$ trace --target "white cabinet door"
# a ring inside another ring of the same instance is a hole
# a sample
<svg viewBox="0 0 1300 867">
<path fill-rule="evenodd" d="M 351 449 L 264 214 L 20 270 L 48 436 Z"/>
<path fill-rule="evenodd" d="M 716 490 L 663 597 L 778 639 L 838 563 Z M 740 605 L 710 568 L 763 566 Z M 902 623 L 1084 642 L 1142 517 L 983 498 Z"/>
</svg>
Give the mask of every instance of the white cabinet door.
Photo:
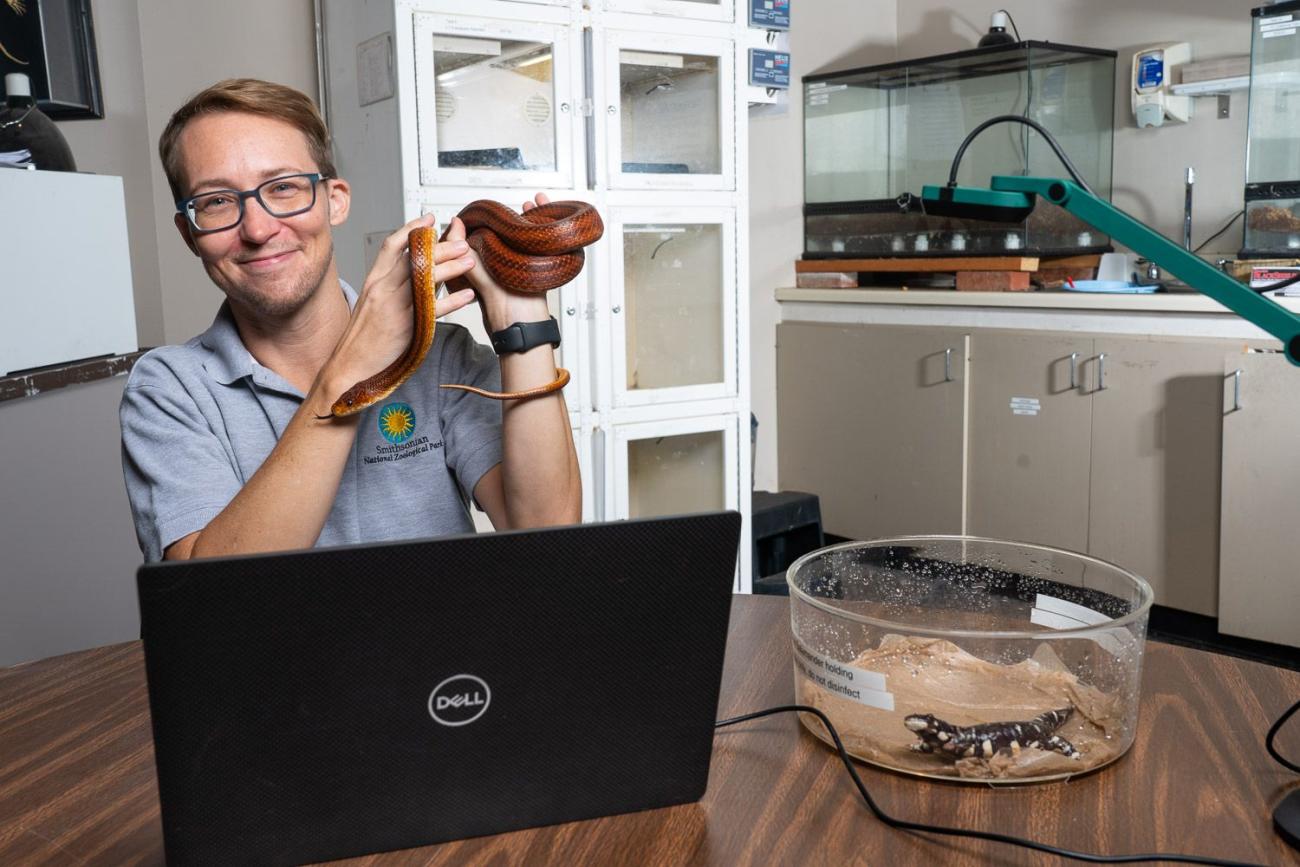
<svg viewBox="0 0 1300 867">
<path fill-rule="evenodd" d="M 584 177 L 580 109 L 583 97 L 581 30 L 568 24 L 423 13 L 414 14 L 415 113 L 418 131 L 419 179 L 421 186 L 487 186 L 532 189 L 573 187 L 575 178 Z"/>
<path fill-rule="evenodd" d="M 606 222 L 609 275 L 609 301 L 599 318 L 609 336 L 608 365 L 602 366 L 614 407 L 644 406 L 658 403 L 731 397 L 737 394 L 735 210 L 728 208 L 671 208 L 620 207 L 609 210 Z"/>
<path fill-rule="evenodd" d="M 640 518 L 710 510 L 739 508 L 737 423 L 734 414 L 619 425 L 613 428 L 609 459 L 612 465 L 605 481 L 607 519 Z"/>
<path fill-rule="evenodd" d="M 625 12 L 664 15 L 677 18 L 698 19 L 713 21 L 730 22 L 734 20 L 734 0 L 604 0 L 603 8 L 611 12 Z"/>
<path fill-rule="evenodd" d="M 735 113 L 734 42 L 729 39 L 606 30 L 597 33 L 597 58 L 601 71 L 596 80 L 595 110 L 601 132 L 596 151 L 604 154 L 605 186 L 611 189 L 641 190 L 662 189 L 735 190 Z"/>
<path fill-rule="evenodd" d="M 573 424 L 577 425 L 579 413 L 594 409 L 594 399 L 589 375 L 588 342 L 583 313 L 586 308 L 589 282 L 595 263 L 592 251 L 588 250 L 587 262 L 582 271 L 573 281 L 547 293 L 547 304 L 551 314 L 560 324 L 561 344 L 556 351 L 556 365 L 568 370 L 572 378 L 564 390 L 565 399 Z M 454 322 L 467 328 L 478 342 L 490 346 L 490 339 L 482 320 L 480 308 L 476 303 L 442 317 L 441 321 Z M 420 214 L 433 213 L 437 220 L 436 230 L 440 237 L 450 220 L 469 202 L 421 201 L 408 218 L 413 218 Z M 513 208 L 522 204 L 522 197 L 519 203 L 510 203 Z"/>
</svg>

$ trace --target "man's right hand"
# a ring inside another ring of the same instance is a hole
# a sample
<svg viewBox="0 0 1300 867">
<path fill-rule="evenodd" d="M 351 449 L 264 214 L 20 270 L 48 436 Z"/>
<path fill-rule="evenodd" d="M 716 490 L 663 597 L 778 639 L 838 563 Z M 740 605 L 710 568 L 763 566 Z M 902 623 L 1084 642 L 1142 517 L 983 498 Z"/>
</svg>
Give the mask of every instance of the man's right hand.
<svg viewBox="0 0 1300 867">
<path fill-rule="evenodd" d="M 353 385 L 383 370 L 404 352 L 412 339 L 414 310 L 408 249 L 408 235 L 413 229 L 434 225 L 434 216 L 430 214 L 413 220 L 385 239 L 354 307 L 348 326 L 322 370 L 318 381 L 334 399 Z M 434 249 L 435 285 L 465 274 L 474 266 L 474 260 L 464 240 L 437 243 Z M 475 300 L 473 289 L 463 289 L 440 299 L 435 307 L 438 317 L 457 310 Z"/>
</svg>

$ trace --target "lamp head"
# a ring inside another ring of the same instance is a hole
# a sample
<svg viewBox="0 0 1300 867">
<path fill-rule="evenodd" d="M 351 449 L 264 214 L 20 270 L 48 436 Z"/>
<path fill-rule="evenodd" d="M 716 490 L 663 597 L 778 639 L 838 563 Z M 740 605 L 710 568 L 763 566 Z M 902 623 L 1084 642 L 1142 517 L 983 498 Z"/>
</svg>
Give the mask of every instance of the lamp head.
<svg viewBox="0 0 1300 867">
<path fill-rule="evenodd" d="M 925 185 L 922 191 L 922 203 L 925 213 L 937 216 L 965 219 L 975 219 L 998 223 L 1015 224 L 1023 222 L 1034 209 L 1036 197 L 1031 193 L 997 191 L 973 187 L 957 186 L 939 186 Z"/>
</svg>

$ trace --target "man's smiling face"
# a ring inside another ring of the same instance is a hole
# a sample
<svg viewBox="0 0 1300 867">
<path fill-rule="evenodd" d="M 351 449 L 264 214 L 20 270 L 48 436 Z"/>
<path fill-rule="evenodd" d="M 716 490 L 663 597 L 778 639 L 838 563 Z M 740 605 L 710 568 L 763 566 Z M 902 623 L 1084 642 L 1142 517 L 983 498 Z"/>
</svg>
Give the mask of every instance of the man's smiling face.
<svg viewBox="0 0 1300 867">
<path fill-rule="evenodd" d="M 191 249 L 200 257 L 209 276 L 241 311 L 265 319 L 286 318 L 300 309 L 322 282 L 333 260 L 331 226 L 341 224 L 348 212 L 349 192 L 345 181 L 320 181 L 315 206 L 305 213 L 281 218 L 271 216 L 253 197 L 244 201 L 244 219 L 233 228 L 210 233 L 195 233 L 181 214 L 176 222 Z M 201 114 L 184 126 L 178 144 L 186 197 L 220 189 L 249 190 L 268 180 L 285 175 L 321 171 L 310 154 L 306 136 L 294 126 L 274 118 L 239 112 Z"/>
</svg>

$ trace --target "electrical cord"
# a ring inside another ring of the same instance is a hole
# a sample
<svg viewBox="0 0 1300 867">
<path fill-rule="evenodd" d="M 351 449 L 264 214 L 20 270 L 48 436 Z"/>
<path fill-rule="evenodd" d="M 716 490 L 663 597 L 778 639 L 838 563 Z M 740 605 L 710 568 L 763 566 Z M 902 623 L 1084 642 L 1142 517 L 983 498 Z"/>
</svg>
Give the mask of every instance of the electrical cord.
<svg viewBox="0 0 1300 867">
<path fill-rule="evenodd" d="M 838 754 L 844 766 L 869 809 L 876 818 L 888 826 L 896 829 L 986 840 L 1022 847 L 1065 858 L 1094 863 L 1172 862 L 1209 865 L 1217 867 L 1259 867 L 1249 862 L 1240 862 L 1190 855 L 1162 853 L 1122 855 L 1106 855 L 1073 851 L 1009 835 L 983 831 L 925 824 L 893 817 L 880 808 L 870 794 L 845 748 L 838 732 L 825 713 L 814 707 L 803 705 L 783 705 L 717 721 L 714 728 L 722 728 L 780 713 L 803 712 L 817 716 L 833 740 Z M 1266 749 L 1273 758 L 1290 769 L 1300 772 L 1300 767 L 1280 756 L 1273 747 L 1273 740 L 1277 732 L 1290 716 L 1300 709 L 1299 701 L 1281 716 L 1269 731 L 1265 741 Z"/>
<path fill-rule="evenodd" d="M 1096 195 L 1052 134 L 1040 124 L 1026 117 L 1018 115 L 999 115 L 982 122 L 969 133 L 959 146 L 951 165 L 948 186 L 957 187 L 957 176 L 960 164 L 965 152 L 974 139 L 986 129 L 996 124 L 1012 122 L 1024 124 L 1039 133 L 1049 145 L 1076 184 L 1092 195 Z"/>
<path fill-rule="evenodd" d="M 1265 738 L 1265 747 L 1270 756 L 1277 762 L 1293 772 L 1300 773 L 1300 765 L 1292 762 L 1281 755 L 1274 746 L 1275 737 L 1288 720 L 1292 716 L 1300 709 L 1300 701 L 1297 701 L 1278 718 L 1269 730 Z"/>
<path fill-rule="evenodd" d="M 1206 239 L 1191 252 L 1198 253 L 1214 240 L 1219 237 L 1231 227 L 1245 212 L 1244 208 L 1243 210 L 1239 211 L 1223 226 L 1217 231 Z"/>
</svg>

